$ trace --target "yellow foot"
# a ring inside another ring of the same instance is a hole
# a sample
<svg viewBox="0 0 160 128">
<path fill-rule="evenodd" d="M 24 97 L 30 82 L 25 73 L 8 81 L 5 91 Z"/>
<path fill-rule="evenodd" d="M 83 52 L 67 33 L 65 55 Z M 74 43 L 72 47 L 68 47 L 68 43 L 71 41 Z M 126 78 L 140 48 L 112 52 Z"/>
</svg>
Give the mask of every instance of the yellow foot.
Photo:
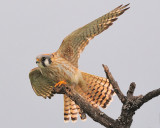
<svg viewBox="0 0 160 128">
<path fill-rule="evenodd" d="M 68 84 L 64 81 L 60 81 L 54 85 L 56 86 L 54 87 L 61 86 L 63 84 Z"/>
</svg>

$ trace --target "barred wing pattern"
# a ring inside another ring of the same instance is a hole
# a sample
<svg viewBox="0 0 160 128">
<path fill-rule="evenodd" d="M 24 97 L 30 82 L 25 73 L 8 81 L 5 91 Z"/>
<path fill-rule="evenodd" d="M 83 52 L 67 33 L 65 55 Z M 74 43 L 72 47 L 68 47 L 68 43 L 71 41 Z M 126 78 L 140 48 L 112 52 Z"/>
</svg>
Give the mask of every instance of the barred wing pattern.
<svg viewBox="0 0 160 128">
<path fill-rule="evenodd" d="M 121 5 L 116 8 L 110 12 L 97 19 L 86 25 L 76 30 L 66 37 L 63 41 L 60 47 L 57 52 L 58 54 L 59 55 L 69 61 L 76 67 L 78 67 L 78 60 L 80 56 L 80 54 L 84 49 L 86 45 L 87 45 L 89 41 L 97 35 L 101 33 L 105 30 L 110 26 L 114 23 L 113 22 L 117 20 L 117 17 L 124 13 L 125 11 L 129 9 L 128 4 L 126 5 Z"/>
<path fill-rule="evenodd" d="M 53 86 L 56 84 L 54 83 L 56 82 L 52 81 L 46 77 L 43 76 L 40 71 L 39 68 L 34 68 L 34 70 L 33 68 L 29 74 L 29 76 L 31 83 L 32 87 L 34 91 L 38 96 L 42 96 L 44 98 L 48 98 L 46 97 L 50 98 L 54 95 L 52 94 Z"/>
</svg>

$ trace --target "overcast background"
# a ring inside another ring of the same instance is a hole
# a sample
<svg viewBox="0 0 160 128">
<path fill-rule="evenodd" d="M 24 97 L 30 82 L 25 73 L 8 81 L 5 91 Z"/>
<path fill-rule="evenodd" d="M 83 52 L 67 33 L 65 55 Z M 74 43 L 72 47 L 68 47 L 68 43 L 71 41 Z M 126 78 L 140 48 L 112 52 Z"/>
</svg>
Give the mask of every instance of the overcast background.
<svg viewBox="0 0 160 128">
<path fill-rule="evenodd" d="M 69 123 L 65 124 L 63 120 L 63 99 L 62 95 L 55 95 L 51 100 L 36 96 L 31 87 L 28 75 L 31 69 L 36 67 L 35 58 L 38 55 L 44 53 L 50 53 L 56 51 L 59 47 L 64 37 L 65 37 L 73 31 L 110 11 L 121 4 L 125 4 L 130 3 L 130 9 L 121 16 L 119 18 L 109 29 L 93 39 L 81 55 L 79 62 L 79 68 L 83 71 L 93 74 L 105 77 L 103 69 L 101 65 L 104 64 L 108 65 L 113 75 L 118 82 L 123 92 L 126 93 L 130 83 L 135 81 L 137 86 L 136 88 L 135 95 L 144 94 L 152 90 L 160 87 L 160 6 L 160 0 L 154 0 L 150 1 L 142 0 L 99 0 L 95 1 L 91 0 L 39 0 L 1 0 L 0 3 L 0 128 L 80 128 L 84 127 L 91 128 L 102 128 L 104 127 L 95 122 L 88 116 L 86 123 L 79 120 L 75 123 Z M 160 97 L 158 97 L 145 104 L 141 109 L 137 111 L 131 128 L 160 128 Z M 106 114 L 116 119 L 120 114 L 122 105 L 115 95 L 114 97 L 114 101 L 107 109 L 103 110 Z"/>
</svg>

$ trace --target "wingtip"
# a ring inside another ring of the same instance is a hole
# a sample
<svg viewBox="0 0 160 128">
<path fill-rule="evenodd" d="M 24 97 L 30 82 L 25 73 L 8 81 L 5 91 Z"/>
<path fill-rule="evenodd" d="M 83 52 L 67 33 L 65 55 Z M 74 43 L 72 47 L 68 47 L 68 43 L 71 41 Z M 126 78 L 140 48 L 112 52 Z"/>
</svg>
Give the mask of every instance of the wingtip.
<svg viewBox="0 0 160 128">
<path fill-rule="evenodd" d="M 125 5 L 122 7 L 124 8 L 130 5 L 130 3 L 129 3 Z"/>
<path fill-rule="evenodd" d="M 127 10 L 131 7 L 127 7 L 131 4 L 129 3 L 125 5 L 120 9 Z"/>
<path fill-rule="evenodd" d="M 118 9 L 122 10 L 126 8 L 126 7 L 130 5 L 130 3 L 129 3 L 125 5 L 122 4 L 114 9 L 114 10 L 118 10 Z M 128 8 L 130 8 L 129 6 Z"/>
<path fill-rule="evenodd" d="M 127 6 L 131 4 L 129 3 L 125 5 L 127 5 Z"/>
<path fill-rule="evenodd" d="M 130 7 L 123 9 L 125 11 L 129 9 Z"/>
<path fill-rule="evenodd" d="M 114 9 L 114 11 L 117 10 L 123 11 L 123 12 L 129 9 L 131 7 L 127 7 L 131 4 L 129 3 L 125 5 L 123 5 L 123 4 Z"/>
</svg>

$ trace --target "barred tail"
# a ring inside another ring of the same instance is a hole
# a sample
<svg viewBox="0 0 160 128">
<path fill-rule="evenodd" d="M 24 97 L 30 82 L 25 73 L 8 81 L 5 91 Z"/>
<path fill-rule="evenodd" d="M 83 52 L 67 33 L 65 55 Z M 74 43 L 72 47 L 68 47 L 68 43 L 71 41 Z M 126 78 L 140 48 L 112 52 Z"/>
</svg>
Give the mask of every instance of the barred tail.
<svg viewBox="0 0 160 128">
<path fill-rule="evenodd" d="M 87 98 L 90 103 L 95 106 L 97 105 L 103 107 L 101 108 L 106 108 L 112 100 L 112 97 L 114 93 L 112 85 L 110 84 L 108 79 L 101 77 L 100 77 L 93 75 L 83 72 L 82 71 L 82 76 L 85 82 L 86 82 L 86 86 L 87 90 L 88 90 L 86 96 L 87 94 Z"/>
<path fill-rule="evenodd" d="M 64 122 L 68 122 L 71 118 L 72 122 L 76 122 L 77 120 L 78 112 L 80 116 L 80 117 L 82 120 L 86 119 L 86 116 L 79 107 L 79 106 L 75 104 L 75 102 L 70 99 L 70 98 L 65 95 L 64 96 Z"/>
<path fill-rule="evenodd" d="M 69 96 L 68 98 L 65 94 L 64 96 L 64 122 L 68 122 L 70 118 L 71 114 L 70 116 L 70 101 Z"/>
</svg>

